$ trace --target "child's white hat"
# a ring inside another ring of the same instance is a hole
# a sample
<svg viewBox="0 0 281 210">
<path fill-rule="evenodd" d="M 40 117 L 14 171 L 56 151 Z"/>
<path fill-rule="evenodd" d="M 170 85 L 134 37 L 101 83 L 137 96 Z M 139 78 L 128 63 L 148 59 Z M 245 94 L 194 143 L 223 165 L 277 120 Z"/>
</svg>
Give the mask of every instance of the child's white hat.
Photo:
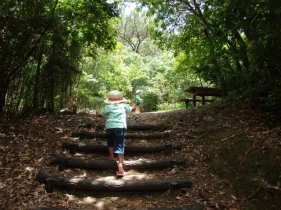
<svg viewBox="0 0 281 210">
<path fill-rule="evenodd" d="M 110 92 L 109 95 L 108 99 L 104 100 L 105 103 L 110 104 L 125 102 L 128 101 L 124 98 L 123 97 L 123 96 L 121 92 L 117 90 L 114 90 Z"/>
</svg>

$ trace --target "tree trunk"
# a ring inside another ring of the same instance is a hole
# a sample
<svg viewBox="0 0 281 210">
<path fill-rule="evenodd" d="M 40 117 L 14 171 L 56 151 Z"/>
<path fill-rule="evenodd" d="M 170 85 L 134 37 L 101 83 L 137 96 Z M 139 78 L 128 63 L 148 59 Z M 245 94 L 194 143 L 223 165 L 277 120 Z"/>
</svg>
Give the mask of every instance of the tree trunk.
<svg viewBox="0 0 281 210">
<path fill-rule="evenodd" d="M 156 139 L 169 138 L 170 134 L 171 133 L 148 133 L 144 134 L 128 133 L 128 131 L 125 135 L 125 138 L 132 139 Z M 107 137 L 106 133 L 88 132 L 73 132 L 71 135 L 71 137 L 79 137 L 80 139 L 89 138 L 107 138 Z"/>
<path fill-rule="evenodd" d="M 158 144 L 156 145 L 129 145 L 125 146 L 125 152 L 128 153 L 145 153 L 158 152 L 165 151 L 165 154 L 171 154 L 173 150 L 181 150 L 181 144 Z M 108 152 L 108 148 L 107 145 L 101 145 L 86 143 L 81 143 L 63 142 L 62 147 L 64 149 L 69 149 L 71 154 L 75 154 L 77 152 L 92 152 L 90 153 L 97 152 Z"/>
<path fill-rule="evenodd" d="M 49 106 L 51 113 L 54 113 L 55 107 L 55 102 L 54 104 L 55 96 L 55 80 L 52 76 L 51 80 L 50 89 L 50 96 L 49 101 L 50 99 L 49 103 L 50 101 L 50 108 Z"/>
<path fill-rule="evenodd" d="M 191 187 L 192 183 L 189 178 L 183 179 L 170 179 L 138 180 L 107 180 L 109 181 L 94 180 L 82 178 L 74 178 L 64 177 L 42 173 L 36 174 L 36 180 L 40 183 L 44 183 L 46 191 L 49 193 L 53 192 L 53 187 L 67 188 L 81 190 L 101 191 L 114 192 L 147 192 L 158 191 L 175 190 L 186 187 Z"/>
<path fill-rule="evenodd" d="M 103 170 L 105 169 L 108 170 L 112 169 L 113 170 L 117 170 L 117 161 L 101 160 L 96 160 L 77 158 L 66 158 L 57 156 L 53 156 L 51 159 L 51 164 L 55 164 L 59 165 L 59 170 L 64 171 L 65 167 L 74 168 L 94 169 Z M 138 169 L 136 170 L 143 169 L 156 169 L 169 168 L 167 167 L 173 168 L 186 165 L 186 161 L 183 157 L 179 159 L 175 159 L 157 160 L 142 160 L 128 161 L 124 161 L 124 162 L 123 166 L 125 170 Z"/>
<path fill-rule="evenodd" d="M 6 99 L 7 89 L 8 85 L 4 84 L 8 81 L 4 81 L 2 77 L 1 80 L 2 85 L 1 83 L 0 94 L 0 117 L 4 111 L 4 108 L 6 103 Z"/>
<path fill-rule="evenodd" d="M 41 67 L 42 59 L 42 54 L 40 54 L 37 61 L 37 66 L 36 73 L 34 81 L 33 94 L 33 111 L 39 112 L 40 108 L 41 108 L 43 107 L 39 107 L 39 80 Z"/>
</svg>

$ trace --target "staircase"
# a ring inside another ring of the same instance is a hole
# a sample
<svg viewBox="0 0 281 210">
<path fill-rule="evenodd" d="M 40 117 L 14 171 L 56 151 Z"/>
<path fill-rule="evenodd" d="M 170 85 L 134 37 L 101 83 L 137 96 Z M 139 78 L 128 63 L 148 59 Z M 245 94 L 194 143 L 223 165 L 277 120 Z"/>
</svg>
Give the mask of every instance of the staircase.
<svg viewBox="0 0 281 210">
<path fill-rule="evenodd" d="M 128 128 L 125 139 L 125 155 L 124 168 L 127 174 L 123 177 L 116 177 L 117 165 L 117 161 L 110 161 L 106 159 L 108 152 L 106 144 L 106 136 L 103 129 L 103 121 L 96 118 L 94 122 L 82 124 L 78 125 L 79 131 L 73 131 L 68 139 L 62 144 L 62 148 L 65 152 L 65 156 L 52 156 L 49 163 L 54 167 L 53 170 L 59 170 L 61 175 L 42 172 L 36 175 L 36 180 L 44 185 L 47 193 L 52 193 L 55 191 L 60 191 L 75 195 L 81 198 L 90 196 L 94 201 L 92 205 L 82 205 L 74 209 L 157 209 L 166 210 L 170 209 L 187 210 L 200 210 L 204 208 L 200 205 L 195 203 L 187 204 L 179 202 L 170 204 L 158 202 L 158 198 L 175 200 L 179 194 L 187 194 L 192 186 L 192 179 L 181 172 L 187 169 L 186 157 L 181 157 L 179 152 L 182 148 L 181 141 L 172 130 L 174 124 L 171 117 L 159 115 L 155 116 L 151 113 L 144 113 L 138 114 L 130 113 L 128 116 Z M 61 209 L 42 206 L 35 209 L 37 210 L 56 210 Z M 75 176 L 64 176 L 64 172 L 71 170 Z M 146 115 L 146 120 L 142 120 L 142 115 Z"/>
</svg>

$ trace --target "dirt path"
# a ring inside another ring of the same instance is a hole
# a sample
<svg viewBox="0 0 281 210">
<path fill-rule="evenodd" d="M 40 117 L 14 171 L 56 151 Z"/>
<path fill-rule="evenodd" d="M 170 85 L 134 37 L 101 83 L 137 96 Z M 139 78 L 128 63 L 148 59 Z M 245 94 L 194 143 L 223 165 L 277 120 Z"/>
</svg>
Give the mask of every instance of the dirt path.
<svg viewBox="0 0 281 210">
<path fill-rule="evenodd" d="M 181 150 L 173 150 L 171 154 L 160 152 L 125 154 L 125 161 L 150 160 L 156 160 L 184 158 L 187 163 L 183 166 L 178 166 L 173 168 L 153 169 L 128 169 L 126 176 L 120 179 L 125 182 L 132 180 L 145 180 L 184 179 L 189 178 L 192 182 L 192 187 L 184 187 L 177 191 L 166 190 L 159 192 L 110 192 L 106 191 L 98 192 L 92 192 L 79 190 L 54 188 L 53 193 L 46 193 L 44 184 L 41 184 L 35 180 L 36 175 L 41 172 L 64 177 L 72 177 L 105 181 L 121 181 L 116 176 L 114 170 L 93 170 L 74 168 L 70 168 L 60 171 L 57 165 L 50 165 L 50 160 L 54 155 L 64 157 L 73 157 L 96 160 L 105 160 L 107 154 L 101 153 L 79 153 L 71 154 L 69 150 L 61 148 L 64 142 L 81 142 L 101 145 L 105 145 L 106 140 L 101 138 L 85 139 L 70 137 L 72 132 L 102 132 L 103 121 L 90 114 L 83 114 L 64 116 L 44 116 L 31 118 L 23 120 L 16 119 L 2 120 L 1 125 L 1 143 L 0 147 L 1 153 L 0 168 L 1 172 L 0 195 L 0 209 L 35 209 L 39 207 L 46 207 L 76 209 L 145 209 L 185 207 L 198 204 L 205 209 L 238 209 L 237 201 L 224 187 L 218 178 L 204 162 L 205 156 L 201 148 L 195 145 L 196 137 L 193 131 L 199 127 L 199 119 L 193 109 L 165 112 L 133 114 L 128 115 L 128 125 L 157 125 L 164 124 L 169 126 L 164 130 L 140 131 L 127 131 L 127 133 L 141 134 L 150 132 L 170 134 L 168 138 L 147 139 L 143 138 L 133 139 L 126 139 L 126 145 L 142 145 L 181 144 Z M 87 124 L 92 126 L 82 126 Z"/>
</svg>

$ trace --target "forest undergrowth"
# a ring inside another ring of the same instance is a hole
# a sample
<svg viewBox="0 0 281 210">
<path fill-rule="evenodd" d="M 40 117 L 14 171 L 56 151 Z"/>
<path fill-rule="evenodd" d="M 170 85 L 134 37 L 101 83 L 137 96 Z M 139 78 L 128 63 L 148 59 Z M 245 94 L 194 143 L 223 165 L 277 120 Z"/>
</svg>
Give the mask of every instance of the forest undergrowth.
<svg viewBox="0 0 281 210">
<path fill-rule="evenodd" d="M 266 113 L 255 108 L 249 103 L 240 101 L 234 105 L 230 102 L 217 106 L 220 110 L 217 116 L 220 120 L 221 126 L 205 133 L 204 137 L 197 141 L 197 145 L 203 146 L 206 157 L 206 161 L 219 176 L 225 187 L 229 188 L 239 201 L 241 209 L 246 210 L 262 209 L 273 210 L 279 209 L 281 205 L 281 131 L 280 116 L 270 113 Z M 202 113 L 206 113 L 207 107 Z"/>
</svg>

